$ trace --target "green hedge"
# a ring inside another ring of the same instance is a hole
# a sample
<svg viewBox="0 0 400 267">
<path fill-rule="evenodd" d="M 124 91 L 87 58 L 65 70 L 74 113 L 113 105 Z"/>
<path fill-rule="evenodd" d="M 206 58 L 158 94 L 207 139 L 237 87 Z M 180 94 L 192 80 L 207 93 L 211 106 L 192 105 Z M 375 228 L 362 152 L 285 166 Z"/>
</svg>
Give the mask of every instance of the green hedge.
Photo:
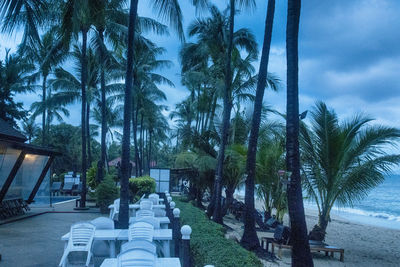
<svg viewBox="0 0 400 267">
<path fill-rule="evenodd" d="M 142 176 L 144 177 L 130 178 L 129 181 L 129 187 L 131 191 L 133 199 L 134 202 L 140 199 L 140 197 L 144 194 L 148 195 L 155 192 L 156 184 L 155 180 L 149 176 Z"/>
<path fill-rule="evenodd" d="M 174 198 L 176 205 L 181 211 L 181 225 L 188 225 L 192 227 L 191 243 L 191 250 L 194 266 L 202 267 L 208 264 L 218 267 L 243 267 L 247 266 L 262 267 L 262 264 L 255 254 L 246 250 L 233 240 L 229 240 L 225 238 L 225 228 L 222 226 L 208 219 L 203 211 L 186 202 L 181 201 L 180 199 Z"/>
</svg>

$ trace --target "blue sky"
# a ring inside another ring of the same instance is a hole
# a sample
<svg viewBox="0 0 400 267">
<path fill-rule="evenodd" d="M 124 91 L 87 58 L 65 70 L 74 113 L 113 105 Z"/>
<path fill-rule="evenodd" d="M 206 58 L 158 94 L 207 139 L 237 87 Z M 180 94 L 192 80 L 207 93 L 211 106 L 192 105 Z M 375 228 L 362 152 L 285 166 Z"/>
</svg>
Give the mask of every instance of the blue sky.
<svg viewBox="0 0 400 267">
<path fill-rule="evenodd" d="M 400 80 L 399 76 L 400 64 L 399 34 L 400 24 L 398 17 L 400 13 L 400 0 L 337 0 L 333 1 L 303 0 L 300 24 L 299 47 L 299 77 L 300 111 L 311 108 L 315 101 L 322 100 L 335 109 L 341 118 L 350 117 L 356 113 L 365 113 L 376 119 L 376 123 L 400 127 Z M 282 81 L 280 93 L 267 92 L 264 99 L 266 103 L 270 104 L 281 112 L 285 111 L 286 91 L 286 61 L 285 57 L 286 1 L 277 0 L 270 58 L 269 71 L 277 74 Z M 179 72 L 178 51 L 181 45 L 173 31 L 169 37 L 154 37 L 154 41 L 166 48 L 168 52 L 163 58 L 173 60 L 174 66 L 162 73 L 175 82 L 176 88 L 162 87 L 168 98 L 166 104 L 172 107 L 187 95 L 187 91 L 180 83 Z M 261 50 L 267 1 L 256 1 L 258 7 L 252 11 L 242 11 L 236 20 L 235 29 L 247 27 L 255 34 Z M 14 48 L 19 39 L 19 34 L 11 36 L 0 35 L 0 58 L 4 58 L 4 47 Z M 194 18 L 195 12 L 188 0 L 182 0 L 181 5 L 183 11 L 185 28 Z M 71 115 L 66 121 L 75 125 L 79 124 L 79 104 L 70 107 Z M 140 0 L 139 15 L 155 17 L 148 5 L 149 0 Z M 16 97 L 28 108 L 32 102 L 38 100 L 38 94 L 29 94 Z M 228 1 L 213 1 L 223 9 Z"/>
</svg>

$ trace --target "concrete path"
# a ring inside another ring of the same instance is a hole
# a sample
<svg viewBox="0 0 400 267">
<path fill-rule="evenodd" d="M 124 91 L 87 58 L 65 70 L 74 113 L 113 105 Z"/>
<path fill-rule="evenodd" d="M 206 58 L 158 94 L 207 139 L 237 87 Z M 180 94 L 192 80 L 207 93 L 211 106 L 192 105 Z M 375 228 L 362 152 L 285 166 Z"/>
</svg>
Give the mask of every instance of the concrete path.
<svg viewBox="0 0 400 267">
<path fill-rule="evenodd" d="M 71 225 L 76 222 L 91 220 L 102 215 L 95 209 L 91 209 L 85 212 L 75 213 L 48 213 L 25 219 L 11 223 L 0 225 L 0 253 L 2 256 L 2 261 L 0 261 L 0 267 L 47 267 L 58 266 L 60 260 L 64 249 L 64 242 L 60 241 L 61 236 L 69 231 Z M 61 207 L 56 207 L 54 211 L 66 211 L 73 212 L 74 203 L 65 205 Z"/>
</svg>

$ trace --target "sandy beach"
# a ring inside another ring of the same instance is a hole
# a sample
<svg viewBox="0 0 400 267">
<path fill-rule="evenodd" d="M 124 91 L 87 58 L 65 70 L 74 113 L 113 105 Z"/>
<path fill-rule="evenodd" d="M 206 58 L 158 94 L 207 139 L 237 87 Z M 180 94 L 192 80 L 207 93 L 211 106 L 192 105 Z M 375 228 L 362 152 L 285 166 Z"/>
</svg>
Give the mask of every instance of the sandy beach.
<svg viewBox="0 0 400 267">
<path fill-rule="evenodd" d="M 345 249 L 344 262 L 339 262 L 339 254 L 335 254 L 334 258 L 326 257 L 324 253 L 313 253 L 314 266 L 322 267 L 333 266 L 358 266 L 362 267 L 377 266 L 400 266 L 400 230 L 396 230 L 362 224 L 350 221 L 340 217 L 332 215 L 332 220 L 328 226 L 325 242 L 330 245 Z M 241 237 L 243 229 L 241 228 L 243 224 L 237 221 L 231 216 L 226 216 L 223 221 L 229 226 L 235 230 L 229 231 L 227 235 Z M 282 258 L 275 263 L 265 262 L 264 266 L 290 266 L 291 260 L 290 250 L 283 249 Z M 317 211 L 306 209 L 306 218 L 308 231 L 318 222 Z M 258 232 L 259 237 L 273 235 L 270 233 Z M 257 203 L 257 208 L 261 210 L 261 203 Z M 286 225 L 288 220 L 287 215 L 284 220 Z"/>
</svg>

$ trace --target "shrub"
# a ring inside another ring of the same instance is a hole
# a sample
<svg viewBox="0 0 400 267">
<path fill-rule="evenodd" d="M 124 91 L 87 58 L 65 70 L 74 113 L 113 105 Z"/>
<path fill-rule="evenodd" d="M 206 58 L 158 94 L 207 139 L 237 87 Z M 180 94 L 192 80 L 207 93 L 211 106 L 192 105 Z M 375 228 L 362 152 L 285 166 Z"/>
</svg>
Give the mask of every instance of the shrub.
<svg viewBox="0 0 400 267">
<path fill-rule="evenodd" d="M 93 163 L 91 167 L 87 170 L 87 183 L 90 188 L 94 189 L 98 188 L 96 187 L 98 186 L 96 176 L 97 178 L 97 164 L 95 163 Z"/>
<path fill-rule="evenodd" d="M 100 212 L 103 213 L 107 213 L 108 211 L 108 206 L 113 203 L 113 202 L 117 197 L 118 199 L 118 190 L 112 178 L 113 177 L 111 177 L 107 175 L 103 181 L 99 184 L 96 190 L 96 202 L 97 204 L 100 208 Z"/>
<path fill-rule="evenodd" d="M 142 176 L 144 177 L 130 178 L 129 181 L 129 188 L 130 188 L 133 199 L 133 201 L 137 201 L 143 194 L 147 194 L 153 193 L 155 192 L 156 184 L 155 180 L 149 176 Z"/>
<path fill-rule="evenodd" d="M 114 166 L 110 166 L 108 172 L 108 173 L 116 183 L 119 182 L 118 171 Z"/>
<path fill-rule="evenodd" d="M 221 225 L 214 222 L 208 219 L 203 211 L 195 207 L 191 204 L 174 198 L 176 205 L 181 211 L 181 223 L 182 225 L 186 224 L 192 227 L 191 242 L 191 252 L 195 267 L 209 264 L 220 267 L 236 267 L 250 266 L 259 267 L 263 266 L 262 264 L 255 254 L 246 250 L 233 240 L 229 240 L 225 238 L 225 228 Z"/>
</svg>

